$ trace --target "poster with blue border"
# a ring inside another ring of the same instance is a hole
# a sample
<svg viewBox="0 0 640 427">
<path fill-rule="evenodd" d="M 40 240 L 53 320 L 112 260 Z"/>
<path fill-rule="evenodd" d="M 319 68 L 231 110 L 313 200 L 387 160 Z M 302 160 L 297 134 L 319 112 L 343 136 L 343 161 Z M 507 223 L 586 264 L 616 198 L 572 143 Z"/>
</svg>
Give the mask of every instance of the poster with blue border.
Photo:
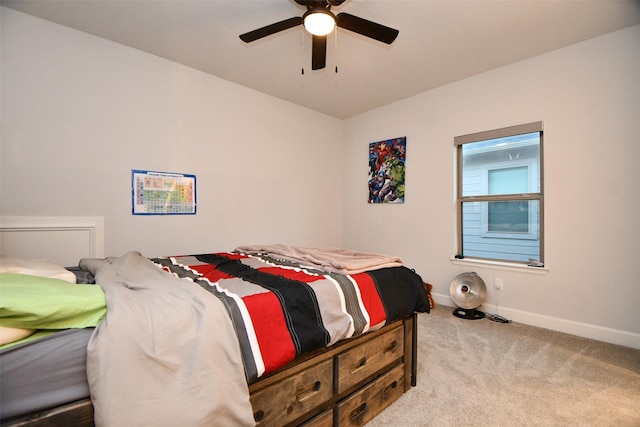
<svg viewBox="0 0 640 427">
<path fill-rule="evenodd" d="M 142 170 L 132 170 L 131 178 L 132 186 L 132 215 L 190 215 L 196 213 L 196 175 Z"/>
<path fill-rule="evenodd" d="M 387 203 L 404 203 L 405 199 L 405 173 L 406 151 L 406 137 L 401 137 L 375 142 L 369 144 L 369 169 L 368 192 L 368 203 L 372 204 Z"/>
</svg>

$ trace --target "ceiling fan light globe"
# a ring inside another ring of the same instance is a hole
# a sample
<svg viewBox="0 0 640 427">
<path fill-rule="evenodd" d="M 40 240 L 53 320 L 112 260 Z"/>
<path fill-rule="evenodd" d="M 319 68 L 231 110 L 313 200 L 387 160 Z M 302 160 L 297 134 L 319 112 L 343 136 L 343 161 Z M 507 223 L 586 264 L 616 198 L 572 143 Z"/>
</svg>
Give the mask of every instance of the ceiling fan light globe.
<svg viewBox="0 0 640 427">
<path fill-rule="evenodd" d="M 304 15 L 304 28 L 310 33 L 317 36 L 324 36 L 332 32 L 335 27 L 335 17 L 331 12 L 324 10 L 313 11 L 313 10 Z"/>
</svg>

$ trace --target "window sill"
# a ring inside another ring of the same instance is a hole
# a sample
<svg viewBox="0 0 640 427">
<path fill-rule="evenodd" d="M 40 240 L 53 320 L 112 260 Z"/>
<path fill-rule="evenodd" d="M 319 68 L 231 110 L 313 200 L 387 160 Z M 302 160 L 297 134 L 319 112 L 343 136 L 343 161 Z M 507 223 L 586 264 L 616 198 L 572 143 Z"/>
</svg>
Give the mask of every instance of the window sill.
<svg viewBox="0 0 640 427">
<path fill-rule="evenodd" d="M 463 259 L 451 258 L 452 264 L 473 267 L 483 267 L 504 270 L 537 274 L 546 274 L 550 271 L 548 267 L 532 267 L 525 264 L 476 259 L 466 258 Z"/>
</svg>

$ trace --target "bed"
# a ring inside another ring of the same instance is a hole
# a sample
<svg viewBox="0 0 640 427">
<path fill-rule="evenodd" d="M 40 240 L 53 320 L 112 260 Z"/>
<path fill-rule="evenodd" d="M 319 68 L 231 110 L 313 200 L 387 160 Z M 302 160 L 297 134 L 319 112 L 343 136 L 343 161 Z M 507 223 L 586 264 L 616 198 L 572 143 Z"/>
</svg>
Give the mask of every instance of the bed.
<svg viewBox="0 0 640 427">
<path fill-rule="evenodd" d="M 227 252 L 148 258 L 135 251 L 116 257 L 79 259 L 77 268 L 67 268 L 91 295 L 92 301 L 73 304 L 93 306 L 90 317 L 82 313 L 81 327 L 69 327 L 41 338 L 13 345 L 0 351 L 1 425 L 119 425 L 294 425 L 333 426 L 362 425 L 416 384 L 416 313 L 429 311 L 428 295 L 420 276 L 392 257 L 371 258 L 360 253 L 331 250 L 332 262 L 325 250 L 272 245 L 239 247 Z M 31 275 L 17 274 L 18 279 L 53 281 L 62 279 L 49 278 L 31 279 Z M 101 293 L 106 311 L 99 312 Z M 2 325 L 16 326 L 4 319 Z"/>
</svg>

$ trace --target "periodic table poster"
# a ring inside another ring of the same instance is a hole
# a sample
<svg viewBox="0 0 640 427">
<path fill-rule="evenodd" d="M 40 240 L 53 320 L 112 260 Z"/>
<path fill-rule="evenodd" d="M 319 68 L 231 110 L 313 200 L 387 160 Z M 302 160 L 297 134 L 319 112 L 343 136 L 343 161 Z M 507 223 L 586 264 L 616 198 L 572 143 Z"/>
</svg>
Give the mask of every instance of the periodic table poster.
<svg viewBox="0 0 640 427">
<path fill-rule="evenodd" d="M 196 214 L 196 175 L 140 170 L 132 170 L 132 215 L 169 215 Z"/>
</svg>

